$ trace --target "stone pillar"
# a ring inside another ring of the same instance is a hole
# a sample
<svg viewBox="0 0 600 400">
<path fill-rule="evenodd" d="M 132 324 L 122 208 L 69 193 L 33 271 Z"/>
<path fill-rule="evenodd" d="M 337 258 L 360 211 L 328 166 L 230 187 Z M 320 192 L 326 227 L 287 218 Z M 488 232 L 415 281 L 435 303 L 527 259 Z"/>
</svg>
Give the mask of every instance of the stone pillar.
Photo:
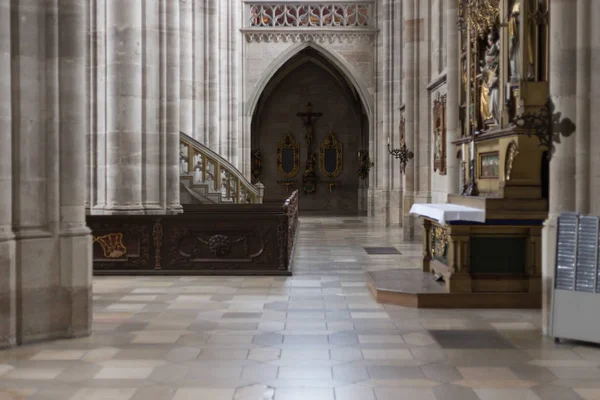
<svg viewBox="0 0 600 400">
<path fill-rule="evenodd" d="M 457 20 L 458 21 L 458 0 L 446 0 L 446 26 L 447 62 L 447 93 L 446 116 L 446 147 L 447 185 L 446 192 L 449 194 L 457 193 L 459 186 L 459 177 L 460 173 L 459 160 L 455 157 L 456 151 L 455 146 L 451 143 L 460 138 L 459 125 L 459 49 L 458 44 L 459 40 Z"/>
<path fill-rule="evenodd" d="M 107 68 L 106 153 L 106 181 L 107 181 L 105 214 L 120 214 L 143 213 L 142 198 L 142 153 L 143 149 L 142 124 L 143 69 L 142 64 L 142 14 L 143 0 L 106 0 L 107 16 L 106 20 Z"/>
<path fill-rule="evenodd" d="M 208 37 L 208 51 L 205 60 L 208 70 L 207 78 L 208 82 L 208 113 L 207 118 L 209 118 L 208 129 L 208 146 L 215 152 L 220 153 L 219 110 L 219 94 L 218 89 L 219 79 L 219 17 L 219 8 L 220 0 L 207 0 L 208 5 L 206 11 L 208 19 L 206 36 Z"/>
<path fill-rule="evenodd" d="M 590 71 L 589 80 L 590 108 L 593 112 L 593 117 L 597 117 L 595 112 L 600 109 L 600 43 L 596 38 L 600 37 L 600 26 L 594 19 L 594 23 L 590 24 L 589 37 L 595 39 L 590 41 Z M 589 187 L 590 185 L 590 208 L 589 212 L 593 215 L 600 215 L 600 184 L 600 157 L 595 156 L 600 153 L 600 134 L 597 125 L 589 123 L 590 137 L 590 153 L 592 156 L 590 162 Z M 590 11 L 587 18 L 593 18 L 600 14 L 600 2 L 590 0 Z M 590 114 L 588 119 L 592 120 L 592 114 Z"/>
<path fill-rule="evenodd" d="M 383 227 L 390 225 L 390 188 L 393 163 L 392 158 L 388 153 L 387 148 L 388 140 L 391 147 L 398 147 L 398 141 L 394 136 L 394 130 L 392 126 L 393 106 L 392 82 L 393 78 L 393 58 L 390 53 L 393 42 L 391 39 L 393 34 L 392 27 L 393 23 L 391 14 L 392 8 L 391 1 L 380 3 L 379 18 L 381 29 L 378 39 L 377 48 L 380 63 L 378 81 L 379 90 L 377 94 L 377 101 L 378 105 L 376 121 L 377 121 L 378 152 L 382 155 L 381 170 L 379 174 L 381 178 L 380 207 L 380 221 Z"/>
<path fill-rule="evenodd" d="M 180 22 L 179 1 L 165 0 L 166 22 L 164 35 L 166 67 L 166 74 L 165 78 L 166 86 L 165 112 L 166 144 L 166 213 L 177 213 L 183 211 L 180 202 L 179 157 L 180 115 L 179 103 L 181 94 L 180 89 L 180 37 L 179 30 Z"/>
<path fill-rule="evenodd" d="M 417 154 L 415 124 L 417 96 L 416 88 L 418 81 L 418 65 L 415 56 L 419 38 L 419 29 L 420 21 L 415 16 L 417 8 L 414 0 L 403 0 L 404 50 L 402 58 L 403 62 L 403 98 L 405 102 L 405 138 L 407 147 L 415 153 L 415 159 L 409 161 L 406 167 L 404 178 L 403 191 L 403 231 L 405 240 L 412 240 L 414 237 L 414 225 L 415 219 L 409 215 L 409 210 L 414 202 L 415 190 L 415 165 Z"/>
<path fill-rule="evenodd" d="M 590 118 L 591 84 L 590 80 L 591 62 L 590 58 L 591 54 L 591 0 L 577 0 L 577 49 L 576 72 L 577 78 L 576 95 L 577 103 L 575 120 L 577 131 L 575 135 L 576 147 L 576 211 L 586 214 L 590 212 L 590 148 L 591 142 L 590 138 L 591 132 Z"/>
<path fill-rule="evenodd" d="M 576 138 L 580 132 L 578 128 L 574 135 L 568 138 L 561 137 L 561 143 L 556 145 L 556 150 L 550 163 L 549 212 L 549 219 L 544 223 L 543 236 L 543 299 L 543 311 L 542 315 L 544 332 L 548 333 L 552 284 L 554 273 L 556 241 L 556 220 L 559 214 L 564 211 L 574 211 L 576 207 L 576 159 Z M 577 29 L 573 29 L 577 24 L 577 10 L 575 0 L 551 2 L 550 19 L 550 61 L 549 65 L 550 79 L 550 95 L 556 106 L 556 112 L 561 112 L 563 118 L 570 118 L 574 121 L 576 116 L 577 100 L 576 94 L 577 46 Z"/>
<path fill-rule="evenodd" d="M 12 180 L 12 223 L 16 238 L 14 260 L 15 279 L 6 273 L 8 280 L 15 283 L 16 301 L 15 314 L 17 343 L 72 337 L 88 334 L 91 326 L 91 239 L 89 230 L 85 224 L 85 175 L 86 139 L 89 126 L 88 121 L 86 73 L 87 31 L 87 0 L 59 0 L 52 2 L 32 2 L 25 0 L 12 0 L 11 5 L 10 34 L 2 35 L 4 39 L 10 40 L 12 63 L 9 77 L 13 94 L 19 94 L 10 99 L 12 112 L 11 138 Z M 6 217 L 0 213 L 0 224 L 4 224 Z M 0 171 L 4 174 L 5 166 L 0 162 Z"/>
<path fill-rule="evenodd" d="M 179 2 L 180 12 L 180 24 L 179 28 L 181 53 L 180 58 L 181 62 L 180 69 L 180 130 L 192 137 L 197 138 L 195 130 L 195 125 L 194 121 L 196 116 L 194 93 L 194 58 L 197 57 L 202 60 L 202 54 L 198 55 L 194 55 L 194 47 L 193 34 L 195 1 Z"/>
<path fill-rule="evenodd" d="M 16 342 L 16 290 L 15 247 L 14 235 L 12 229 L 12 169 L 11 110 L 11 65 L 10 42 L 11 28 L 10 1 L 1 1 L 0 6 L 0 55 L 0 138 L 2 145 L 0 149 L 0 205 L 0 258 L 0 307 L 0 348 L 13 346 Z"/>
<path fill-rule="evenodd" d="M 87 70 L 86 61 L 88 28 L 86 22 L 87 0 L 59 0 L 59 42 L 59 85 L 58 92 L 60 103 L 60 141 L 60 233 L 60 284 L 67 303 L 59 312 L 65 312 L 65 332 L 70 338 L 89 334 L 92 321 L 92 248 L 91 233 L 86 224 L 85 215 L 86 149 L 86 133 L 89 129 L 87 101 L 88 94 L 86 82 Z M 51 306 L 57 307 L 58 303 Z"/>
</svg>

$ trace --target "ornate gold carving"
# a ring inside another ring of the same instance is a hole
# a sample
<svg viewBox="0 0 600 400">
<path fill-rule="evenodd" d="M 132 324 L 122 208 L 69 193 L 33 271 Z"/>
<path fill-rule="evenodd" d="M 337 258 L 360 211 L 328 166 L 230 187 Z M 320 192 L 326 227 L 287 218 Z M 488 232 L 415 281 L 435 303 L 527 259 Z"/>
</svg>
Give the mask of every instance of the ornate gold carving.
<svg viewBox="0 0 600 400">
<path fill-rule="evenodd" d="M 438 98 L 433 103 L 433 115 L 434 137 L 434 171 L 439 171 L 440 175 L 446 175 L 446 160 L 447 156 L 446 141 L 446 95 L 441 96 L 438 92 Z"/>
<path fill-rule="evenodd" d="M 439 259 L 445 259 L 447 255 L 448 242 L 448 238 L 447 233 L 445 228 L 434 226 L 431 230 L 431 257 Z"/>
<path fill-rule="evenodd" d="M 460 0 L 459 7 L 459 24 L 462 29 L 469 29 L 472 37 L 484 38 L 493 27 L 498 24 L 499 16 L 499 6 L 500 0 Z"/>
<path fill-rule="evenodd" d="M 335 133 L 331 132 L 324 142 L 320 146 L 320 166 L 321 172 L 325 175 L 330 178 L 335 178 L 340 175 L 343 169 L 343 163 L 342 154 L 343 156 L 342 144 L 335 138 Z M 326 163 L 328 159 L 333 153 L 335 156 L 335 169 L 332 171 L 328 169 Z"/>
<path fill-rule="evenodd" d="M 288 133 L 283 136 L 282 141 L 278 143 L 277 148 L 277 169 L 280 175 L 284 178 L 292 178 L 298 174 L 299 168 L 299 164 L 300 144 L 296 142 L 290 133 Z M 292 159 L 292 165 L 289 171 L 284 170 L 284 156 L 283 154 L 286 149 L 292 152 L 290 156 Z"/>
<path fill-rule="evenodd" d="M 515 141 L 511 141 L 507 148 L 505 162 L 505 180 L 508 181 L 511 179 L 511 174 L 514 160 L 517 156 L 519 154 L 518 147 Z"/>
<path fill-rule="evenodd" d="M 126 246 L 122 242 L 123 237 L 123 233 L 113 233 L 103 236 L 93 237 L 93 243 L 98 242 L 101 246 L 103 250 L 105 257 L 111 259 L 116 259 L 121 257 L 126 254 L 127 250 Z"/>
</svg>

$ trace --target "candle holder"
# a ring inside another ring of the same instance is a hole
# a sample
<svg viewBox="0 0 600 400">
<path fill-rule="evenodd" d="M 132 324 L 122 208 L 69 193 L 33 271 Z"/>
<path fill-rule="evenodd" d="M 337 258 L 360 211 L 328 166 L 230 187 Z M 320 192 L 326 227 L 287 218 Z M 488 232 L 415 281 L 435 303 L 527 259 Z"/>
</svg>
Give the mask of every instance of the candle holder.
<svg viewBox="0 0 600 400">
<path fill-rule="evenodd" d="M 358 171 L 358 176 L 364 181 L 368 176 L 370 169 L 374 166 L 374 162 L 370 158 L 368 152 L 362 149 L 358 150 L 358 160 L 359 164 Z"/>
<path fill-rule="evenodd" d="M 548 150 L 547 159 L 550 160 L 555 151 L 555 143 L 561 143 L 560 136 L 567 137 L 571 136 L 576 131 L 576 125 L 570 118 L 562 118 L 561 112 L 556 112 L 556 107 L 551 98 L 549 97 L 544 105 L 538 113 L 533 112 L 529 112 L 519 115 L 513 119 L 512 123 L 516 126 L 524 130 L 523 134 L 530 136 L 534 135 L 538 138 L 540 145 Z"/>
<path fill-rule="evenodd" d="M 466 195 L 469 196 L 477 196 L 480 194 L 479 193 L 475 179 L 475 160 L 471 160 L 470 162 L 469 169 L 470 173 L 469 180 L 469 184 L 466 191 Z"/>
<path fill-rule="evenodd" d="M 414 155 L 413 152 L 408 149 L 405 142 L 402 141 L 400 148 L 395 149 L 391 149 L 390 142 L 389 144 L 389 140 L 387 146 L 389 154 L 395 158 L 400 160 L 400 169 L 401 173 L 405 173 L 405 169 L 407 164 L 409 160 L 413 159 Z"/>
</svg>

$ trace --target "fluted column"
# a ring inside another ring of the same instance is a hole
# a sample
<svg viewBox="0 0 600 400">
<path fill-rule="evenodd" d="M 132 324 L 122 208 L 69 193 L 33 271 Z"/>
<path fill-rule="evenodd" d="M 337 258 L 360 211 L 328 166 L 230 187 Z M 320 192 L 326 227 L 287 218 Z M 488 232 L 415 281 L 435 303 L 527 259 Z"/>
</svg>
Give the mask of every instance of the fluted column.
<svg viewBox="0 0 600 400">
<path fill-rule="evenodd" d="M 543 246 L 544 250 L 543 259 L 543 327 L 546 333 L 549 322 L 550 305 L 554 272 L 556 240 L 556 219 L 561 212 L 576 210 L 576 138 L 579 133 L 579 129 L 569 138 L 561 137 L 561 143 L 556 145 L 556 149 L 550 164 L 549 211 L 549 217 L 545 224 L 543 231 Z M 551 2 L 550 19 L 550 95 L 556 106 L 556 111 L 562 113 L 562 117 L 575 120 L 577 105 L 576 89 L 577 51 L 577 29 L 572 28 L 577 25 L 577 13 L 576 0 Z"/>
<path fill-rule="evenodd" d="M 196 112 L 194 108 L 194 46 L 193 36 L 194 16 L 195 2 L 191 1 L 179 2 L 180 12 L 180 25 L 179 27 L 181 52 L 180 57 L 181 62 L 180 67 L 181 71 L 180 76 L 180 128 L 184 133 L 197 138 L 194 123 Z"/>
<path fill-rule="evenodd" d="M 391 125 L 392 109 L 393 104 L 392 95 L 392 58 L 390 58 L 392 29 L 391 1 L 380 2 L 379 19 L 381 22 L 381 29 L 377 46 L 378 48 L 380 64 L 378 81 L 380 89 L 377 95 L 378 106 L 376 119 L 378 130 L 378 152 L 382 155 L 381 170 L 379 173 L 381 180 L 381 192 L 380 221 L 383 226 L 389 226 L 390 222 L 390 181 L 392 164 L 391 159 L 387 151 L 387 144 L 389 139 L 391 146 L 396 144 Z"/>
<path fill-rule="evenodd" d="M 4 38 L 0 42 L 0 138 L 2 145 L 0 149 L 0 206 L 0 278 L 0 328 L 0 348 L 12 346 L 16 343 L 16 281 L 15 246 L 14 235 L 12 231 L 12 168 L 11 111 L 11 70 L 10 37 L 11 32 L 10 1 L 0 1 L 0 38 Z"/>
<path fill-rule="evenodd" d="M 419 37 L 419 21 L 415 15 L 417 7 L 414 0 L 403 0 L 404 45 L 403 60 L 403 99 L 405 99 L 405 134 L 406 146 L 417 155 L 416 142 L 415 138 L 416 134 L 415 130 L 416 104 L 418 100 L 416 94 L 416 87 L 418 78 L 417 61 L 415 55 Z M 404 220 L 403 224 L 404 240 L 411 240 L 414 236 L 414 218 L 409 215 L 409 211 L 414 201 L 415 192 L 415 164 L 418 160 L 414 159 L 407 163 L 404 177 L 403 192 L 403 216 Z"/>
<path fill-rule="evenodd" d="M 590 189 L 589 193 L 590 197 L 590 208 L 589 212 L 593 215 L 600 215 L 600 184 L 600 158 L 596 155 L 600 153 L 600 135 L 596 126 L 591 124 L 591 119 L 597 117 L 597 112 L 600 108 L 600 42 L 594 38 L 600 37 L 600 26 L 594 18 L 594 23 L 590 24 L 589 37 L 595 39 L 590 41 L 590 71 L 589 79 L 590 109 L 592 112 L 589 116 L 590 121 L 588 128 L 590 131 L 590 178 L 589 182 Z M 600 14 L 600 2 L 590 0 L 590 11 L 587 18 L 592 18 Z"/>
<path fill-rule="evenodd" d="M 142 76 L 142 12 L 143 0 L 106 0 L 107 18 L 106 40 L 107 46 L 107 104 L 106 117 L 107 121 L 106 132 L 106 178 L 107 184 L 105 213 L 113 214 L 128 213 L 143 213 L 142 200 Z"/>
<path fill-rule="evenodd" d="M 460 171 L 458 159 L 455 156 L 455 146 L 451 143 L 460 137 L 459 126 L 459 48 L 458 43 L 459 39 L 458 32 L 458 0 L 446 0 L 446 26 L 447 62 L 447 88 L 446 121 L 446 150 L 447 186 L 446 190 L 448 194 L 458 193 L 459 187 L 459 177 Z"/>
<path fill-rule="evenodd" d="M 71 336 L 80 336 L 90 333 L 92 314 L 92 282 L 91 278 L 92 250 L 91 233 L 86 224 L 85 216 L 86 146 L 87 132 L 89 128 L 87 102 L 88 93 L 87 86 L 81 83 L 86 82 L 87 68 L 86 63 L 87 49 L 86 0 L 59 0 L 59 86 L 58 93 L 60 101 L 60 232 L 60 282 L 67 301 L 66 308 L 65 331 Z"/>
<path fill-rule="evenodd" d="M 220 144 L 219 113 L 219 93 L 218 89 L 219 77 L 219 8 L 220 0 L 207 0 L 208 5 L 206 9 L 208 20 L 207 26 L 208 48 L 206 62 L 208 71 L 207 75 L 208 85 L 208 97 L 207 101 L 208 105 L 208 116 L 209 120 L 208 127 L 208 146 L 217 153 L 221 153 Z"/>
<path fill-rule="evenodd" d="M 180 20 L 179 1 L 165 0 L 166 22 L 164 36 L 166 64 L 166 74 L 165 78 L 166 86 L 165 111 L 166 159 L 166 212 L 171 213 L 181 212 L 182 208 L 180 204 L 179 159 L 180 113 L 179 103 L 180 99 L 180 39 L 179 28 Z"/>
<path fill-rule="evenodd" d="M 590 134 L 590 103 L 591 53 L 591 0 L 577 0 L 577 61 L 576 74 L 577 78 L 576 95 L 577 102 L 576 113 L 576 120 L 577 132 L 575 136 L 576 146 L 576 211 L 586 214 L 590 212 Z"/>
</svg>

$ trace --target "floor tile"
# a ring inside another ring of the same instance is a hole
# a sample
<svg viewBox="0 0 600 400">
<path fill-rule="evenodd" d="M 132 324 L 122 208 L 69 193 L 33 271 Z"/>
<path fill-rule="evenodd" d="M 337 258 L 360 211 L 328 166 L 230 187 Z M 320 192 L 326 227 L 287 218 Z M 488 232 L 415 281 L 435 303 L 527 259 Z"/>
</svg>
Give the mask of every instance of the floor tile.
<svg viewBox="0 0 600 400">
<path fill-rule="evenodd" d="M 364 249 L 367 254 L 372 255 L 397 255 L 402 254 L 394 247 L 365 247 Z"/>
<path fill-rule="evenodd" d="M 234 395 L 235 389 L 209 388 L 182 388 L 178 389 L 175 395 L 172 400 L 202 400 L 206 399 L 215 400 L 232 400 Z"/>
<path fill-rule="evenodd" d="M 493 331 L 457 330 L 430 330 L 429 332 L 434 339 L 445 349 L 505 349 L 514 348 L 514 346 L 497 332 Z"/>
<path fill-rule="evenodd" d="M 70 400 L 130 400 L 133 396 L 137 389 L 127 388 L 118 389 L 104 388 L 85 388 L 78 391 Z"/>
</svg>

